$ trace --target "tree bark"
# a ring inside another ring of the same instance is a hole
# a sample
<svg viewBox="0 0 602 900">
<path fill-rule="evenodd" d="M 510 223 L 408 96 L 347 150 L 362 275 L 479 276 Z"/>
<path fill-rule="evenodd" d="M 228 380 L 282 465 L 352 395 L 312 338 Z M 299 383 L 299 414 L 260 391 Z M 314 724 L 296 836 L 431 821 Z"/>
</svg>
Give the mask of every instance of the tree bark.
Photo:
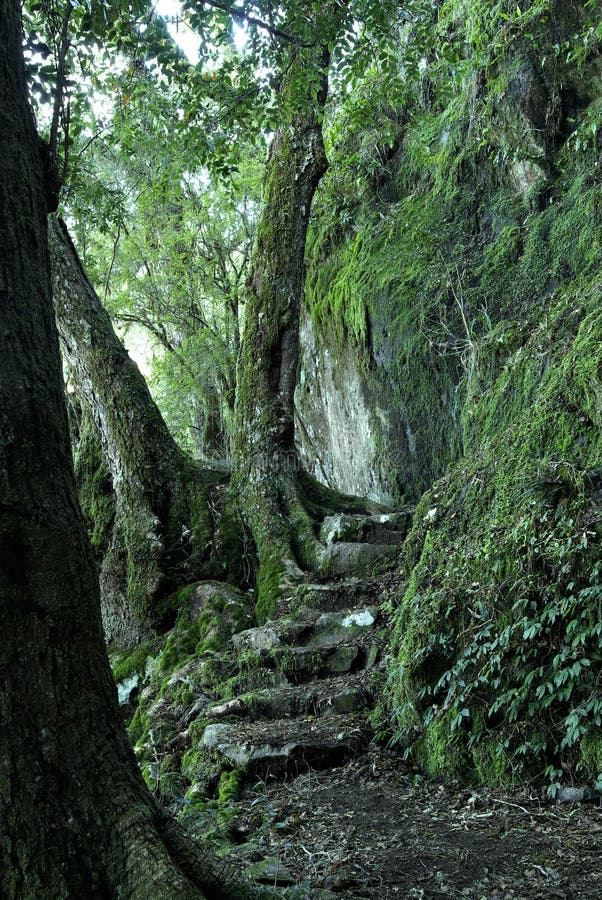
<svg viewBox="0 0 602 900">
<path fill-rule="evenodd" d="M 294 438 L 294 399 L 299 353 L 299 320 L 304 281 L 304 258 L 307 230 L 314 193 L 327 167 L 320 118 L 326 100 L 328 55 L 321 49 L 322 81 L 317 99 L 308 95 L 306 107 L 276 132 L 271 145 L 264 184 L 263 200 L 246 299 L 244 324 L 237 377 L 233 487 L 234 494 L 253 535 L 259 555 L 258 614 L 263 619 L 274 611 L 274 601 L 288 582 L 302 574 L 299 565 L 315 568 L 319 551 L 312 520 L 303 501 L 303 483 Z M 295 61 L 289 71 L 289 78 L 300 78 L 300 60 Z"/>
<path fill-rule="evenodd" d="M 166 593 L 207 573 L 208 550 L 213 533 L 208 504 L 208 489 L 219 477 L 195 463 L 176 445 L 149 391 L 142 374 L 115 333 L 110 318 L 89 281 L 63 221 L 52 217 L 48 226 L 55 313 L 64 356 L 74 374 L 76 391 L 96 424 L 118 504 L 111 544 L 102 564 L 101 581 L 104 623 L 108 641 L 119 644 L 134 643 L 146 637 L 158 600 Z"/>
<path fill-rule="evenodd" d="M 39 144 L 27 101 L 18 0 L 0 3 L 0 273 L 0 572 L 0 806 L 0 895 L 7 900 L 61 900 L 65 898 L 181 898 L 253 896 L 251 888 L 228 880 L 219 861 L 207 858 L 156 805 L 139 774 L 121 719 L 102 634 L 97 577 L 75 491 L 57 335 L 52 306 L 47 241 L 46 211 Z"/>
</svg>

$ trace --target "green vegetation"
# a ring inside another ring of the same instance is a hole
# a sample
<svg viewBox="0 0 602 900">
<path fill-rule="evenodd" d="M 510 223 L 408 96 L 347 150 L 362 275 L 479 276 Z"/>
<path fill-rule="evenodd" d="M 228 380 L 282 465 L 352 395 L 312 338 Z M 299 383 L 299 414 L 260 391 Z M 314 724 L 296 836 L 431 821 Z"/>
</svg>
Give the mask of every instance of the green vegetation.
<svg viewBox="0 0 602 900">
<path fill-rule="evenodd" d="M 525 778 L 546 780 L 551 791 L 567 773 L 597 778 L 602 705 L 597 690 L 600 666 L 602 451 L 600 410 L 602 326 L 599 269 L 602 229 L 597 148 L 571 140 L 556 154 L 557 175 L 524 188 L 513 180 L 514 162 L 497 178 L 492 165 L 498 158 L 468 149 L 462 168 L 441 169 L 429 182 L 435 197 L 416 191 L 436 240 L 406 261 L 400 251 L 390 255 L 402 269 L 398 284 L 424 259 L 422 278 L 414 279 L 413 320 L 402 289 L 393 296 L 404 318 L 405 344 L 423 347 L 428 334 L 436 347 L 446 330 L 458 364 L 450 405 L 460 453 L 449 454 L 446 474 L 421 498 L 406 547 L 405 586 L 394 604 L 396 660 L 390 670 L 385 708 L 394 720 L 392 737 L 412 760 L 432 774 L 458 774 L 487 783 L 520 784 Z M 440 272 L 445 253 L 444 282 L 451 294 L 436 314 L 432 275 Z M 431 411 L 430 396 L 413 377 L 411 393 L 417 406 Z M 500 109 L 488 109 L 488 134 L 500 134 Z M 478 159 L 482 168 L 480 189 L 468 195 Z M 415 323 L 430 308 L 430 325 L 420 336 Z M 390 222 L 407 200 L 384 214 Z M 582 119 L 589 120 L 592 112 L 585 102 Z"/>
<path fill-rule="evenodd" d="M 277 603 L 282 593 L 281 584 L 285 571 L 279 556 L 275 555 L 270 561 L 265 560 L 260 568 L 257 586 L 257 594 L 256 613 L 259 624 L 263 624 L 276 614 Z"/>
<path fill-rule="evenodd" d="M 592 763 L 592 752 L 580 753 L 580 739 L 587 735 L 589 748 L 601 725 L 602 704 L 597 689 L 601 658 L 599 647 L 601 587 L 599 553 L 602 488 L 599 393 L 602 322 L 598 306 L 599 283 L 594 276 L 587 290 L 582 284 L 548 302 L 546 320 L 532 319 L 525 343 L 509 357 L 498 378 L 472 409 L 466 454 L 421 501 L 408 542 L 407 585 L 396 614 L 397 661 L 390 673 L 388 702 L 395 718 L 395 740 L 405 743 L 409 754 L 428 769 L 437 766 L 438 736 L 444 728 L 446 753 L 464 755 L 464 771 L 473 768 L 480 779 L 512 782 L 545 776 L 553 785 L 564 772 Z"/>
<path fill-rule="evenodd" d="M 521 3 L 447 3 L 428 27 L 447 42 L 426 52 L 422 78 L 407 79 L 399 107 L 373 98 L 379 67 L 367 71 L 365 83 L 338 108 L 330 124 L 331 168 L 321 192 L 310 244 L 306 299 L 321 341 L 328 347 L 352 346 L 364 378 L 407 425 L 415 443 L 389 461 L 402 470 L 401 492 L 421 497 L 406 547 L 404 586 L 391 606 L 395 619 L 394 653 L 381 720 L 393 717 L 392 738 L 412 760 L 432 774 L 460 775 L 487 783 L 517 784 L 526 778 L 542 779 L 553 788 L 563 773 L 598 775 L 602 702 L 598 697 L 601 581 L 600 552 L 602 495 L 600 266 L 602 239 L 598 126 L 600 107 L 599 23 L 590 4 L 562 7 L 545 2 Z"/>
<path fill-rule="evenodd" d="M 602 451 L 601 185 L 602 28 L 596 2 L 560 3 L 555 0 L 452 0 L 438 4 L 413 0 L 399 22 L 384 4 L 366 4 L 365 35 L 384 34 L 367 64 L 362 40 L 347 48 L 357 7 L 328 34 L 336 46 L 330 62 L 331 95 L 325 108 L 318 87 L 325 63 L 309 52 L 293 57 L 278 91 L 257 88 L 257 115 L 243 111 L 253 136 L 269 124 L 279 133 L 266 172 L 263 213 L 259 217 L 257 145 L 254 136 L 236 159 L 225 153 L 228 123 L 213 157 L 204 139 L 202 162 L 187 155 L 198 128 L 199 67 L 191 66 L 189 93 L 175 77 L 150 89 L 140 78 L 113 123 L 120 153 L 109 158 L 100 144 L 93 154 L 99 183 L 77 194 L 81 212 L 94 208 L 99 227 L 87 238 L 87 259 L 116 319 L 151 333 L 157 349 L 152 381 L 174 431 L 193 451 L 218 458 L 238 446 L 238 472 L 229 502 L 220 500 L 210 569 L 240 585 L 255 584 L 256 616 L 263 623 L 275 615 L 285 587 L 320 569 L 319 523 L 330 511 L 373 508 L 290 471 L 295 435 L 281 371 L 296 370 L 296 306 L 303 279 L 294 266 L 293 245 L 305 254 L 304 300 L 322 349 L 351 354 L 375 409 L 374 444 L 398 496 L 419 501 L 404 553 L 403 583 L 390 605 L 394 618 L 393 655 L 379 722 L 393 722 L 389 736 L 411 760 L 430 773 L 512 785 L 535 778 L 553 787 L 563 778 L 602 771 L 600 678 Z M 115 674 L 143 672 L 148 656 L 159 654 L 150 695 L 130 724 L 150 781 L 159 779 L 166 797 L 172 771 L 153 772 L 152 705 L 161 700 L 181 709 L 208 683 L 224 698 L 253 687 L 262 660 L 250 653 L 237 676 L 220 655 L 230 634 L 245 621 L 224 624 L 224 605 L 194 611 L 195 586 L 171 597 L 162 620 L 176 623 L 167 636 L 115 661 Z M 104 470 L 81 444 L 81 498 L 96 551 L 104 553 L 115 512 Z M 300 154 L 293 138 L 303 116 L 329 152 L 329 169 L 318 188 L 307 242 L 304 246 L 305 206 L 291 199 L 312 154 Z M 185 754 L 182 771 L 209 767 L 212 799 L 225 802 L 238 790 L 236 772 L 219 774 L 199 747 Z M 133 534 L 127 540 L 129 600 L 143 602 L 149 588 L 140 580 L 149 548 Z M 250 69 L 226 56 L 210 80 L 221 98 L 250 83 Z M 180 154 L 169 154 L 172 139 L 174 96 L 186 126 Z M 199 515 L 193 544 L 204 549 L 212 540 L 209 518 Z M 244 358 L 235 374 L 241 306 L 248 317 Z M 287 25 L 307 37 L 307 21 L 291 6 Z M 254 64 L 267 62 L 265 34 L 248 53 Z M 168 527 L 174 546 L 186 510 L 176 509 Z M 98 195 L 101 180 L 111 185 L 111 203 L 102 204 Z M 149 167 L 149 188 L 126 202 Z M 153 112 L 141 123 L 135 118 L 150 97 Z M 135 138 L 148 156 L 132 159 Z M 234 435 L 236 390 L 241 417 Z M 209 27 L 200 12 L 195 27 Z"/>
<path fill-rule="evenodd" d="M 110 475 L 104 462 L 97 432 L 89 417 L 84 417 L 79 429 L 74 464 L 76 480 L 78 487 L 80 501 L 92 547 L 100 558 L 107 550 L 115 515 L 115 499 Z"/>
<path fill-rule="evenodd" d="M 240 684 L 232 679 L 235 667 L 228 641 L 233 634 L 254 624 L 252 598 L 218 582 L 207 582 L 189 586 L 166 600 L 163 607 L 179 612 L 174 625 L 167 634 L 130 651 L 113 655 L 113 673 L 117 681 L 137 672 L 140 676 L 140 698 L 128 728 L 143 773 L 149 787 L 169 804 L 184 796 L 198 811 L 207 808 L 226 808 L 236 793 L 236 773 L 232 773 L 220 783 L 222 765 L 202 744 L 203 732 L 210 721 L 203 716 L 202 709 L 213 699 L 229 699 Z M 175 722 L 185 713 L 199 704 L 188 727 L 187 749 L 184 753 L 164 751 L 164 745 L 174 737 Z"/>
<path fill-rule="evenodd" d="M 161 639 L 154 639 L 147 642 L 140 644 L 130 651 L 121 651 L 114 654 L 111 661 L 114 680 L 118 683 L 136 674 L 144 676 L 148 663 L 159 651 L 162 643 Z"/>
<path fill-rule="evenodd" d="M 172 672 L 190 660 L 196 660 L 207 653 L 222 651 L 229 638 L 236 632 L 251 625 L 253 621 L 247 599 L 232 588 L 217 582 L 210 582 L 187 586 L 170 599 L 171 607 L 180 611 L 175 625 L 166 638 L 157 666 L 158 673 Z"/>
</svg>

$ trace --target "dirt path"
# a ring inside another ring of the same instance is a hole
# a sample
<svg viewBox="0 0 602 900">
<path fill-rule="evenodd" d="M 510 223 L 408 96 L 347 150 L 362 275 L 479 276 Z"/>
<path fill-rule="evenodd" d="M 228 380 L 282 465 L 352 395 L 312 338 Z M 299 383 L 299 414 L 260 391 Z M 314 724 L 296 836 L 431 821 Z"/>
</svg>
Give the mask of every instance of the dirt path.
<svg viewBox="0 0 602 900">
<path fill-rule="evenodd" d="M 527 794 L 511 796 L 483 789 L 473 791 L 426 781 L 403 770 L 403 764 L 390 753 L 374 748 L 341 768 L 306 773 L 272 785 L 259 782 L 238 802 L 239 811 L 231 823 L 232 833 L 242 844 L 233 851 L 239 859 L 265 869 L 263 879 L 276 884 L 295 883 L 294 897 L 400 898 L 459 897 L 490 900 L 602 898 L 602 811 L 599 806 L 581 804 L 551 805 Z"/>
<path fill-rule="evenodd" d="M 256 880 L 276 888 L 276 895 L 295 898 L 423 898 L 462 897 L 477 900 L 602 898 L 602 811 L 599 805 L 546 803 L 526 791 L 514 797 L 486 789 L 473 790 L 424 780 L 392 752 L 373 744 L 372 713 L 386 677 L 390 623 L 383 602 L 397 586 L 394 572 L 357 576 L 351 572 L 365 556 L 369 563 L 400 540 L 399 517 L 338 516 L 329 524 L 328 535 L 341 575 L 333 581 L 302 584 L 292 592 L 274 622 L 234 632 L 222 649 L 187 658 L 162 682 L 163 673 L 140 686 L 148 732 L 138 751 L 154 754 L 151 760 L 159 787 L 164 772 L 173 811 L 203 843 L 215 834 L 223 849 Z M 191 595 L 192 612 L 204 611 L 223 586 L 200 584 Z"/>
</svg>

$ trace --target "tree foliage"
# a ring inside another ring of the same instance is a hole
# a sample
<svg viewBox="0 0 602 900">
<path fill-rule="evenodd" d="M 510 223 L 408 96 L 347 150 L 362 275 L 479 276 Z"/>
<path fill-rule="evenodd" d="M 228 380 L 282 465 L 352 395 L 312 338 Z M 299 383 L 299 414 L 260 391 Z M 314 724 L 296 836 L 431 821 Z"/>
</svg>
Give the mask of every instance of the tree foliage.
<svg viewBox="0 0 602 900">
<path fill-rule="evenodd" d="M 28 6 L 30 64 L 41 123 L 59 155 L 62 200 L 99 293 L 123 331 L 142 325 L 154 342 L 153 386 L 179 439 L 200 454 L 230 454 L 243 306 L 261 280 L 258 263 L 285 230 L 280 212 L 289 195 L 268 168 L 262 209 L 259 186 L 269 142 L 278 149 L 299 138 L 301 119 L 323 133 L 330 166 L 318 190 L 311 240 L 308 299 L 316 322 L 337 337 L 363 346 L 362 365 L 371 366 L 375 296 L 391 317 L 390 332 L 401 348 L 395 362 L 401 379 L 421 360 L 419 387 L 430 377 L 429 405 L 439 409 L 460 386 L 477 398 L 507 344 L 520 340 L 505 320 L 548 294 L 550 275 L 561 281 L 580 251 L 582 272 L 593 256 L 588 223 L 596 222 L 594 193 L 599 141 L 602 25 L 597 0 L 564 3 L 559 0 L 412 0 L 400 7 L 391 2 L 224 2 L 184 3 L 179 26 L 196 33 L 199 58 L 187 60 L 162 19 L 143 3 L 83 5 Z M 465 677 L 484 666 L 510 669 L 509 646 L 521 684 L 504 687 L 505 709 L 518 718 L 567 702 L 598 677 L 582 659 L 598 664 L 585 601 L 597 596 L 597 569 L 594 581 L 566 582 L 566 596 L 534 610 L 532 597 L 518 598 L 494 637 L 481 628 L 446 669 L 420 700 L 449 696 L 454 715 L 440 726 L 459 740 L 479 683 Z M 275 501 L 297 561 L 317 566 L 314 513 L 292 498 L 298 483 Z M 296 302 L 280 317 L 255 304 L 247 333 L 257 339 L 246 352 L 247 376 L 259 370 L 258 349 L 267 332 L 277 345 L 297 313 Z M 570 524 L 533 516 L 524 531 L 561 557 L 569 557 Z M 459 455 L 472 423 L 473 408 L 458 415 L 461 425 L 450 439 L 448 421 L 422 433 L 435 459 L 442 446 Z M 477 565 L 498 565 L 486 535 L 455 573 L 462 583 Z M 562 706 L 563 732 L 553 732 L 560 753 L 596 707 L 581 716 Z M 570 195 L 561 179 L 583 163 L 582 196 L 573 191 L 564 214 L 554 217 L 559 191 Z M 564 667 L 562 654 L 571 634 L 558 626 L 575 613 L 577 638 L 589 649 Z M 527 635 L 548 642 L 549 666 L 535 677 L 541 655 L 528 646 L 517 655 L 516 646 Z M 279 558 L 259 579 L 269 598 L 285 568 Z M 505 522 L 509 546 L 529 550 L 522 524 Z M 425 598 L 409 584 L 406 603 L 408 621 Z M 280 406 L 272 434 L 284 423 L 288 449 L 293 426 Z M 456 645 L 457 621 L 435 638 Z M 298 158 L 287 174 L 290 188 L 303 164 Z M 538 766 L 547 751 L 533 739 Z M 421 548 L 416 550 L 414 575 L 421 575 Z M 271 519 L 261 522 L 264 536 L 274 530 Z M 270 370 L 275 384 L 282 375 L 275 363 Z M 249 389 L 248 411 L 260 394 Z M 328 101 L 324 102 L 325 69 L 329 79 Z M 431 721 L 442 722 L 438 701 Z M 393 252 L 400 258 L 383 273 Z M 423 716 L 421 735 L 432 726 Z M 414 397 L 403 408 L 415 412 Z M 341 259 L 354 262 L 341 272 Z"/>
</svg>

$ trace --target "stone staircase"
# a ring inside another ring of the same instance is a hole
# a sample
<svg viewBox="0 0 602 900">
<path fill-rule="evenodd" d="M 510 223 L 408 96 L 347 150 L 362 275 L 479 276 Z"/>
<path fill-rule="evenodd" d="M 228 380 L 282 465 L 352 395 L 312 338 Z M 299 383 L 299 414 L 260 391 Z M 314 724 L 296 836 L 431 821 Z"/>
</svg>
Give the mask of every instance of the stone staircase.
<svg viewBox="0 0 602 900">
<path fill-rule="evenodd" d="M 263 626 L 240 631 L 230 639 L 230 649 L 236 668 L 232 680 L 243 687 L 233 698 L 209 704 L 202 713 L 208 722 L 202 736 L 202 747 L 222 760 L 225 767 L 235 767 L 245 778 L 290 777 L 309 769 L 319 769 L 343 765 L 366 748 L 373 734 L 370 717 L 384 679 L 384 653 L 387 642 L 387 623 L 380 609 L 382 574 L 396 562 L 411 519 L 411 511 L 379 515 L 338 515 L 325 518 L 320 535 L 329 555 L 328 571 L 335 574 L 331 581 L 301 584 L 281 604 L 278 618 Z"/>
<path fill-rule="evenodd" d="M 322 523 L 320 537 L 327 548 L 322 568 L 331 576 L 343 576 L 349 573 L 368 574 L 384 570 L 395 563 L 400 547 L 411 524 L 411 512 L 409 508 L 400 512 L 377 515 L 356 515 L 342 514 L 326 517 Z"/>
<path fill-rule="evenodd" d="M 362 582 L 366 601 L 335 611 L 304 607 L 294 619 L 286 619 L 241 632 L 231 639 L 241 668 L 240 677 L 252 688 L 230 700 L 209 705 L 203 713 L 211 722 L 205 729 L 202 739 L 203 747 L 220 755 L 246 775 L 259 777 L 294 775 L 307 768 L 317 769 L 342 764 L 366 746 L 372 735 L 368 715 L 375 703 L 382 676 L 381 666 L 386 636 L 385 623 L 373 599 L 379 584 Z M 335 596 L 339 605 L 343 603 L 345 583 L 334 583 L 309 592 L 305 587 L 304 598 L 325 599 L 330 607 Z M 359 583 L 353 582 L 353 588 L 359 593 Z"/>
<path fill-rule="evenodd" d="M 266 895 L 308 900 L 415 897 L 573 897 L 575 884 L 586 885 L 578 896 L 599 896 L 599 867 L 591 850 L 598 805 L 590 811 L 568 808 L 562 824 L 558 806 L 546 808 L 533 794 L 503 797 L 497 791 L 445 787 L 405 768 L 397 753 L 374 742 L 370 716 L 383 683 L 388 624 L 380 599 L 398 583 L 394 574 L 359 574 L 347 571 L 336 578 L 296 586 L 277 620 L 253 628 L 252 597 L 219 582 L 206 582 L 191 586 L 187 604 L 171 632 L 154 642 L 147 656 L 118 686 L 143 771 L 150 785 L 196 841 L 212 846 L 266 890 Z M 379 517 L 333 517 L 322 532 L 329 546 L 352 544 L 393 548 L 396 554 L 403 527 Z M 561 861 L 552 868 L 533 864 L 535 858 Z M 566 848 L 577 844 L 567 863 Z M 219 630 L 219 644 L 209 646 Z"/>
<path fill-rule="evenodd" d="M 410 518 L 409 510 L 393 515 L 337 515 L 324 520 L 321 535 L 327 554 L 337 563 L 328 567 L 333 574 L 295 586 L 281 604 L 276 619 L 260 627 L 248 627 L 251 597 L 216 581 L 191 586 L 187 605 L 155 654 L 117 687 L 126 699 L 123 710 L 133 716 L 130 729 L 144 773 L 163 802 L 185 811 L 223 802 L 226 785 L 236 782 L 238 792 L 258 782 L 293 778 L 307 771 L 341 767 L 366 750 L 373 736 L 370 714 L 377 702 L 384 679 L 384 659 L 389 627 L 380 605 L 386 578 L 383 573 L 396 563 Z"/>
</svg>

